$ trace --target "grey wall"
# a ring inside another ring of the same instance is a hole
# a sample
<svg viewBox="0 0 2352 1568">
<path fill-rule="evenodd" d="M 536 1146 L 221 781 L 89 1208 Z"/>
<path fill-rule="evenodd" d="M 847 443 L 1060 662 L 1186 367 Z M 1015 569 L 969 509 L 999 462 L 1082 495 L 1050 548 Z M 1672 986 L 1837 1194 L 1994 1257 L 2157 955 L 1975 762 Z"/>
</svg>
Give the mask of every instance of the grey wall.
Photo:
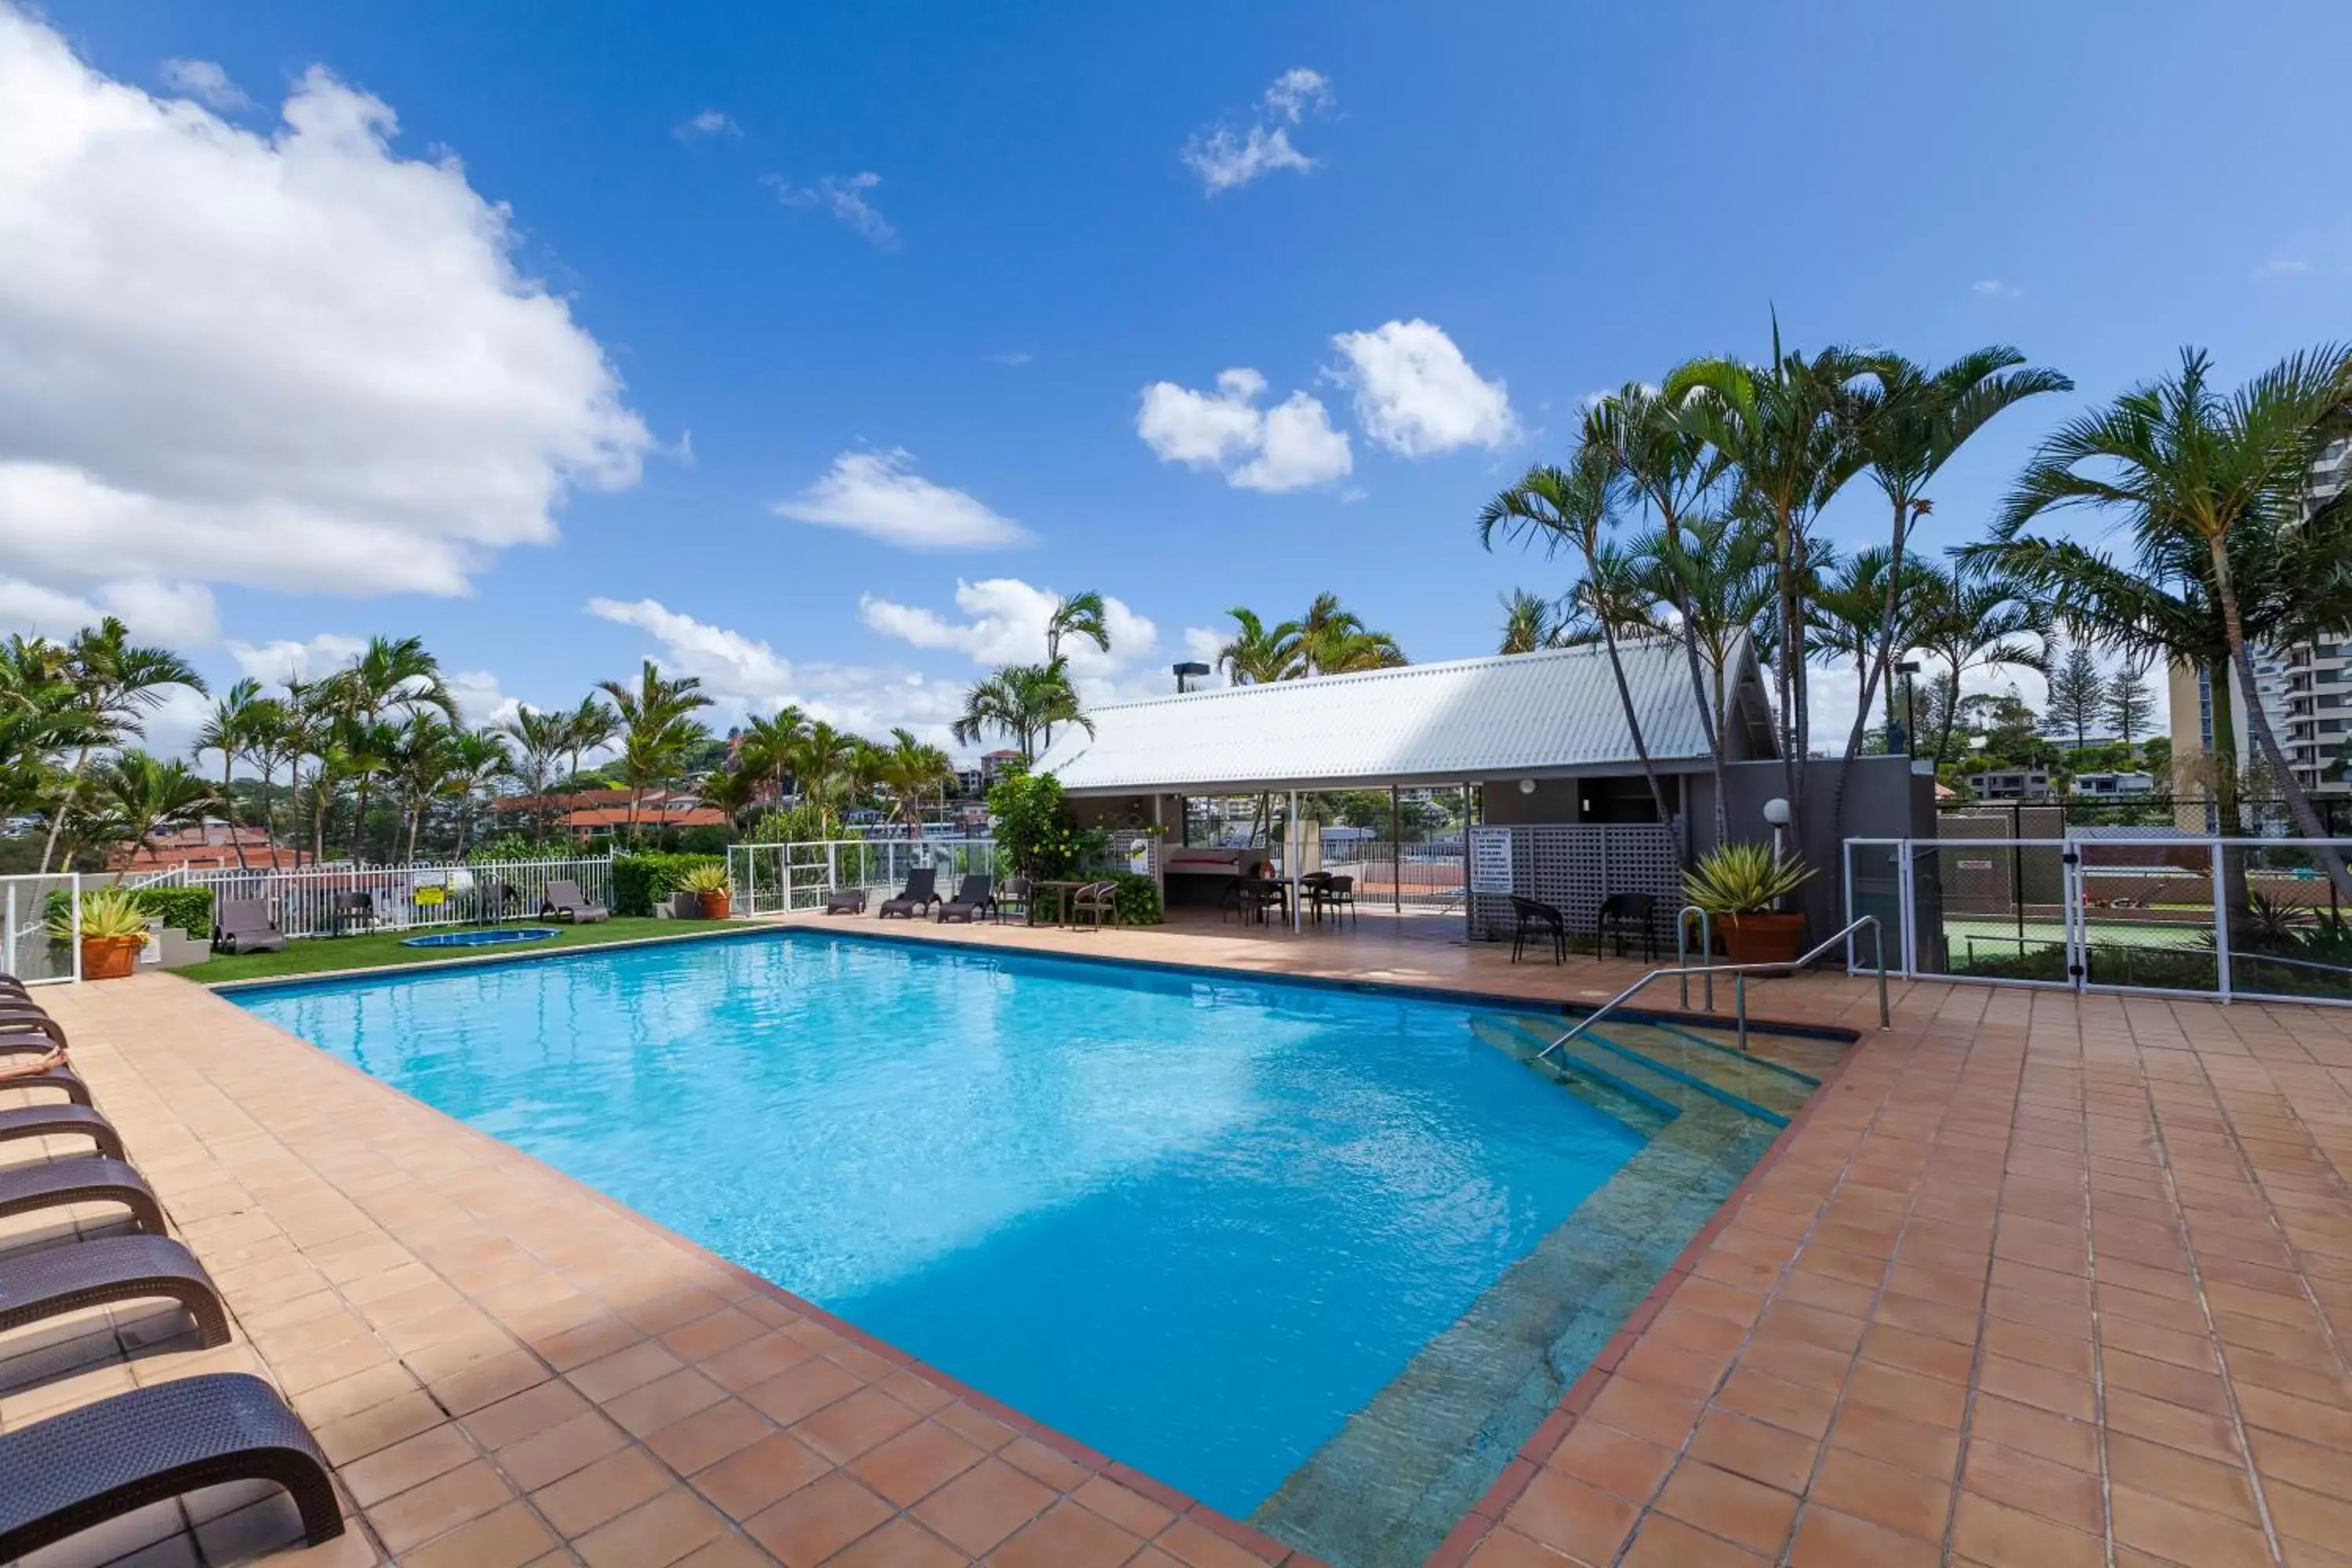
<svg viewBox="0 0 2352 1568">
<path fill-rule="evenodd" d="M 1912 759 L 1903 756 L 1857 757 L 1845 790 L 1843 825 L 1834 820 L 1832 806 L 1839 773 L 1847 765 L 1836 758 L 1810 758 L 1806 767 L 1807 806 L 1801 815 L 1803 843 L 1794 847 L 1815 870 L 1800 899 L 1809 923 L 1808 944 L 1843 924 L 1843 841 L 1848 838 L 1935 838 L 1937 831 L 1933 775 L 1914 772 Z M 1769 841 L 1773 832 L 1761 815 L 1766 802 L 1785 795 L 1785 774 L 1778 759 L 1729 763 L 1727 767 L 1727 828 L 1732 841 Z M 1714 790 L 1711 775 L 1694 775 L 1689 822 L 1694 853 L 1703 853 L 1713 845 Z"/>
</svg>

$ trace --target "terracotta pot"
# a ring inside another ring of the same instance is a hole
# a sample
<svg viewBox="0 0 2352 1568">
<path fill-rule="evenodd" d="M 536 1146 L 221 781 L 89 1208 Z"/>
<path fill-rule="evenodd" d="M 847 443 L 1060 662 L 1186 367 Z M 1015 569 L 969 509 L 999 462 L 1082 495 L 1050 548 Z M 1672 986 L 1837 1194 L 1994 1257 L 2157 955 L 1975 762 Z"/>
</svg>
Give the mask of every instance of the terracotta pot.
<svg viewBox="0 0 2352 1568">
<path fill-rule="evenodd" d="M 1798 913 L 1753 912 L 1722 918 L 1717 924 L 1728 959 L 1735 963 L 1763 963 L 1790 961 L 1799 955 L 1805 917 Z"/>
<path fill-rule="evenodd" d="M 144 944 L 142 937 L 129 936 L 106 938 L 83 938 L 80 944 L 82 979 L 90 981 L 127 978 L 133 973 L 138 956 Z"/>
<path fill-rule="evenodd" d="M 701 917 L 707 920 L 722 920 L 728 918 L 731 906 L 731 892 L 723 890 L 700 892 L 699 897 Z"/>
</svg>

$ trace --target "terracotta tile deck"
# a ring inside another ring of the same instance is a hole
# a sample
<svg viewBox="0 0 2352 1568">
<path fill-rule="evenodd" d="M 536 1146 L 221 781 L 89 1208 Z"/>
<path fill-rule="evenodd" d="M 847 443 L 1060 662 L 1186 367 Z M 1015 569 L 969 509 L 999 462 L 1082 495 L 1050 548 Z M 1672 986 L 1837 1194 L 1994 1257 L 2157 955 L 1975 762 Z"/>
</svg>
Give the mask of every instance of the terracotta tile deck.
<svg viewBox="0 0 2352 1568">
<path fill-rule="evenodd" d="M 1481 1564 L 2352 1563 L 2352 1011 L 2210 1005 L 1935 984 L 1898 992 L 1895 1031 L 1863 1042 L 1438 1555 Z M 1237 1528 L 873 1343 L 649 1224 L 180 982 L 158 977 L 43 994 L 76 1037 L 77 1060 L 238 1316 L 238 1343 L 204 1355 L 144 1344 L 178 1325 L 156 1317 L 0 1340 L 0 1429 L 133 1382 L 220 1364 L 257 1364 L 288 1391 L 336 1460 L 356 1529 L 320 1561 L 500 1563 L 1235 1563 L 1281 1555 L 1236 1552 Z M 1641 964 L 1508 965 L 1503 954 L 1394 934 L 1370 921 L 1346 939 L 1200 925 L 1104 934 L 890 926 L 896 934 L 1570 998 L 1612 990 Z M 268 1498 L 169 1505 L 58 1562 L 221 1563 L 283 1541 L 289 1516 Z M 1868 1028 L 1875 1004 L 1866 984 L 1811 976 L 1758 987 L 1757 1015 Z M 85 1371 L 8 1393 L 35 1369 L 88 1362 Z"/>
</svg>

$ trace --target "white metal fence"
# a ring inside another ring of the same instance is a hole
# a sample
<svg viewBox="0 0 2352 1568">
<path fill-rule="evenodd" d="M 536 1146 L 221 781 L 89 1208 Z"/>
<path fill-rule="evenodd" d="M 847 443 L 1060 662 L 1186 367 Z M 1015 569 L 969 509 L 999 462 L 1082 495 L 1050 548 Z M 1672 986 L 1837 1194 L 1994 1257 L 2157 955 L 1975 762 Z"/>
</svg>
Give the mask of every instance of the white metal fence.
<svg viewBox="0 0 2352 1568">
<path fill-rule="evenodd" d="M 216 904 L 230 899 L 262 900 L 287 937 L 302 937 L 485 923 L 537 915 L 551 882 L 572 881 L 587 901 L 613 907 L 613 858 L 607 857 L 477 863 L 417 863 L 375 867 L 233 868 L 189 872 L 184 885 L 211 889 Z"/>
<path fill-rule="evenodd" d="M 997 874 L 996 845 L 992 839 L 928 837 L 920 839 L 838 839 L 782 844 L 740 844 L 730 847 L 729 863 L 735 913 L 760 914 L 819 909 L 831 891 L 855 889 L 895 892 L 905 887 L 908 873 L 919 868 L 931 868 L 941 896 L 951 895 L 961 876 Z"/>
<path fill-rule="evenodd" d="M 71 873 L 0 876 L 0 971 L 29 984 L 79 979 L 79 942 L 52 941 L 47 929 L 47 910 L 52 898 L 62 893 L 72 929 L 79 929 L 83 878 Z"/>
<path fill-rule="evenodd" d="M 1887 934 L 1890 964 L 1915 977 L 2211 997 L 2352 1004 L 2352 917 L 2326 870 L 2329 858 L 2352 856 L 2352 839 L 2224 838 L 2176 833 L 2100 830 L 2054 838 L 1853 839 L 1845 844 L 1844 889 L 1849 916 L 1875 915 Z M 1864 954 L 1849 946 L 1849 972 L 1864 966 Z"/>
</svg>

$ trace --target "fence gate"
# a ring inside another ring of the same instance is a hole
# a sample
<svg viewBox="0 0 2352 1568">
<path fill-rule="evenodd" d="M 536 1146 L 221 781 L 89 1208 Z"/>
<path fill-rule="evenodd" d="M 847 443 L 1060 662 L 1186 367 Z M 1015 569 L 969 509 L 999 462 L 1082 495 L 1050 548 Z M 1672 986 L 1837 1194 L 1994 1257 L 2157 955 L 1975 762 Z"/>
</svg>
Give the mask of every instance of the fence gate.
<svg viewBox="0 0 2352 1568">
<path fill-rule="evenodd" d="M 1874 914 L 1900 939 L 1888 944 L 1906 974 L 1916 977 L 2207 997 L 2352 1003 L 2352 931 L 2327 870 L 2329 859 L 2352 855 L 2352 839 L 2247 839 L 2092 830 L 2057 838 L 1850 839 L 1845 846 L 1845 894 L 1849 914 Z M 1859 969 L 1862 954 L 1849 950 L 1849 971 Z"/>
</svg>

